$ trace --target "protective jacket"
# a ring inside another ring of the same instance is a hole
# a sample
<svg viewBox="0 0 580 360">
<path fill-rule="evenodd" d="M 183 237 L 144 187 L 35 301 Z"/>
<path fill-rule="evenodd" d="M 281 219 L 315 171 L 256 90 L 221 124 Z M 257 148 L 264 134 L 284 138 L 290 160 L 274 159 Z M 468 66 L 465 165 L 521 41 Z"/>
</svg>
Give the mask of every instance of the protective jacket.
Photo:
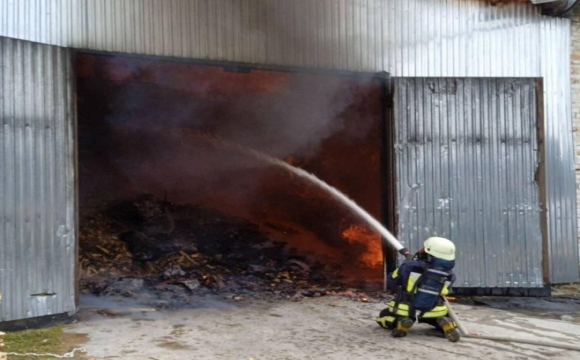
<svg viewBox="0 0 580 360">
<path fill-rule="evenodd" d="M 445 260 L 429 256 L 422 258 L 417 256 L 412 260 L 406 261 L 387 278 L 387 285 L 397 294 L 394 300 L 390 301 L 387 305 L 388 311 L 395 316 L 399 316 L 415 318 L 416 311 L 420 311 L 420 319 L 436 318 L 446 316 L 448 311 L 442 300 L 441 295 L 448 295 L 449 288 L 454 282 L 456 278 L 452 270 L 454 266 L 454 261 Z"/>
</svg>

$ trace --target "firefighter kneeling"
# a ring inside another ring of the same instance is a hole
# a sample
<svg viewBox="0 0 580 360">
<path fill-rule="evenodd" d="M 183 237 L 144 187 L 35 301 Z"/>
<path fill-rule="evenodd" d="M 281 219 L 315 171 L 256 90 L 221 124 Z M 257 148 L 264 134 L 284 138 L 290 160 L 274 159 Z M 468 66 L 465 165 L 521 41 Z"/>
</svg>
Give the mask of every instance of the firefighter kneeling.
<svg viewBox="0 0 580 360">
<path fill-rule="evenodd" d="M 395 298 L 387 304 L 387 308 L 382 311 L 376 321 L 383 328 L 392 330 L 392 337 L 404 337 L 415 322 L 430 324 L 441 330 L 449 341 L 456 342 L 461 338 L 456 324 L 447 316 L 448 310 L 441 295 L 446 295 L 455 278 L 453 271 L 455 256 L 455 245 L 448 239 L 437 237 L 431 237 L 426 240 L 422 249 L 410 260 L 403 262 L 399 268 L 389 275 L 387 285 L 396 292 Z"/>
</svg>

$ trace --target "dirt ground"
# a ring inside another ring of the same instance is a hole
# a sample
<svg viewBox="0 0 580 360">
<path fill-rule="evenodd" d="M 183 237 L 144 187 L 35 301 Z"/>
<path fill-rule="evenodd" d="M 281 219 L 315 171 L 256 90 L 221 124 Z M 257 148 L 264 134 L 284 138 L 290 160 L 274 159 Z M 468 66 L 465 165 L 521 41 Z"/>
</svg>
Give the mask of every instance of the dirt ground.
<svg viewBox="0 0 580 360">
<path fill-rule="evenodd" d="M 169 310 L 155 310 L 119 300 L 95 301 L 91 299 L 85 300 L 77 317 L 77 322 L 66 327 L 66 333 L 87 334 L 89 340 L 83 344 L 89 357 L 94 359 L 159 360 L 211 359 L 272 360 L 311 359 L 399 359 L 427 360 L 449 358 L 458 359 L 580 359 L 580 352 L 539 346 L 463 338 L 459 343 L 450 343 L 432 328 L 426 325 L 415 325 L 407 338 L 395 339 L 372 321 L 384 305 L 377 302 L 362 302 L 342 297 L 305 298 L 301 301 L 274 301 L 248 300 L 237 302 L 205 296 L 191 301 L 188 308 Z M 564 320 L 541 318 L 486 307 L 454 304 L 454 308 L 468 330 L 489 334 L 557 342 L 568 344 L 580 344 L 580 312 L 571 312 Z"/>
</svg>

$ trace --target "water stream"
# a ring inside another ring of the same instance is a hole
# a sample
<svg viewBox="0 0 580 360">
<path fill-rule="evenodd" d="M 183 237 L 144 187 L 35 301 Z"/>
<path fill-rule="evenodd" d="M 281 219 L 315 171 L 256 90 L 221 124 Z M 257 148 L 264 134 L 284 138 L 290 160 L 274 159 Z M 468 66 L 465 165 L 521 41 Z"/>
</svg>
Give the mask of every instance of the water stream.
<svg viewBox="0 0 580 360">
<path fill-rule="evenodd" d="M 312 174 L 302 169 L 291 165 L 283 161 L 266 154 L 245 146 L 238 144 L 207 134 L 196 132 L 191 132 L 190 135 L 208 142 L 232 149 L 246 154 L 275 166 L 281 167 L 295 175 L 308 181 L 314 184 L 325 191 L 329 193 L 336 199 L 350 209 L 370 226 L 374 229 L 381 235 L 398 251 L 405 248 L 383 225 L 357 204 L 340 191 Z"/>
</svg>

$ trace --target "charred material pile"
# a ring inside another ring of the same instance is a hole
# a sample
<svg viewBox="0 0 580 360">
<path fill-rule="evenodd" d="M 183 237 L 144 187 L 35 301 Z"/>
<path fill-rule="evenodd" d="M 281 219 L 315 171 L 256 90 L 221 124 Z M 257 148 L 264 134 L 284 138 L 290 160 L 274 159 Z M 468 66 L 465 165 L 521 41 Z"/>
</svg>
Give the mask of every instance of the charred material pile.
<svg viewBox="0 0 580 360">
<path fill-rule="evenodd" d="M 249 221 L 206 208 L 186 205 L 179 205 L 158 199 L 151 195 L 142 195 L 137 198 L 115 203 L 84 217 L 80 234 L 81 290 L 86 293 L 101 295 L 120 295 L 173 305 L 186 302 L 190 296 L 212 293 L 236 300 L 246 297 L 256 297 L 270 299 L 300 299 L 305 296 L 346 295 L 366 302 L 366 294 L 344 288 L 335 272 L 312 260 L 300 255 L 284 242 L 273 239 Z"/>
</svg>

